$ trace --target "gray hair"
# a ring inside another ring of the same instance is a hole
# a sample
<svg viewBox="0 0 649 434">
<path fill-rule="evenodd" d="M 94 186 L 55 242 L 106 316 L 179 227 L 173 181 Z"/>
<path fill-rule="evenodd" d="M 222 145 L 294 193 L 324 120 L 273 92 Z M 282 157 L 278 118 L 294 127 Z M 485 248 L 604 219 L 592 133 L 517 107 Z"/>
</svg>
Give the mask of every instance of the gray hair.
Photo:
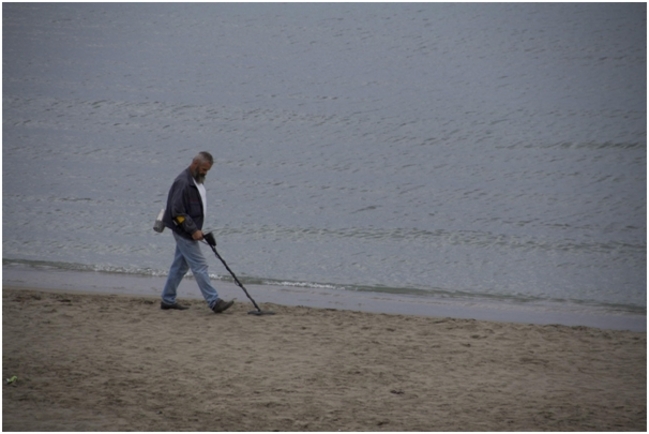
<svg viewBox="0 0 649 434">
<path fill-rule="evenodd" d="M 212 155 L 208 152 L 204 151 L 200 152 L 199 152 L 193 160 L 195 162 L 197 161 L 202 163 L 206 163 L 213 164 L 213 159 Z"/>
</svg>

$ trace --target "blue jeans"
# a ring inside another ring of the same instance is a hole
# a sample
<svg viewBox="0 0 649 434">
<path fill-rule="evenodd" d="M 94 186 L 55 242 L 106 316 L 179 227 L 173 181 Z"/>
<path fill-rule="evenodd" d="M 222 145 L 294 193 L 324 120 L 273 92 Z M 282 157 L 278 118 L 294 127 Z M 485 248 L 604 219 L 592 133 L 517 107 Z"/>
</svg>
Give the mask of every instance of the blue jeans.
<svg viewBox="0 0 649 434">
<path fill-rule="evenodd" d="M 203 296 L 210 308 L 213 308 L 218 299 L 218 294 L 215 288 L 211 284 L 208 272 L 208 266 L 200 248 L 199 241 L 185 239 L 173 232 L 176 243 L 176 247 L 174 259 L 170 268 L 168 278 L 162 293 L 162 301 L 168 304 L 174 304 L 176 300 L 177 289 L 184 276 L 190 268 L 197 282 Z"/>
</svg>

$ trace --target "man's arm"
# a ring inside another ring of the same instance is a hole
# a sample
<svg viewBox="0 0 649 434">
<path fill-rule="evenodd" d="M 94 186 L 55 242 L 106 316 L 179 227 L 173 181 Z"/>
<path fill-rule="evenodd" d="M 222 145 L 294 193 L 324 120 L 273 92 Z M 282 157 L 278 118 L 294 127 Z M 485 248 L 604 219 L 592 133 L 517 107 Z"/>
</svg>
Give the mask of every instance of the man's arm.
<svg viewBox="0 0 649 434">
<path fill-rule="evenodd" d="M 202 233 L 197 227 L 196 225 L 185 209 L 184 196 L 186 186 L 184 182 L 178 180 L 171 186 L 171 194 L 170 209 L 172 220 L 186 232 L 192 235 L 192 238 L 199 240 L 203 238 Z"/>
</svg>

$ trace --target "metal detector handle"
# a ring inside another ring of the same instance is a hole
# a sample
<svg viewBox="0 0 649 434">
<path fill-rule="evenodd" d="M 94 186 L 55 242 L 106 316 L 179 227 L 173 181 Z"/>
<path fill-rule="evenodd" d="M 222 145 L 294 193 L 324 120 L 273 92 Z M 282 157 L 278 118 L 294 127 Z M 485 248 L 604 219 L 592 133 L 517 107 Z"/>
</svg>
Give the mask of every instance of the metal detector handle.
<svg viewBox="0 0 649 434">
<path fill-rule="evenodd" d="M 213 232 L 208 232 L 210 233 L 203 234 L 203 237 L 210 247 L 215 247 L 217 244 L 213 234 L 211 233 Z"/>
</svg>

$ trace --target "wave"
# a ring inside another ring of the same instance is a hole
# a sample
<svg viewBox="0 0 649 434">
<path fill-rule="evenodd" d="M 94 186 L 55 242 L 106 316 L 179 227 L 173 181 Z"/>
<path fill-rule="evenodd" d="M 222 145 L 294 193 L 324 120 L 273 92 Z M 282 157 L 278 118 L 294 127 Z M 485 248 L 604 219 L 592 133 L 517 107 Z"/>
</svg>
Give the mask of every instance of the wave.
<svg viewBox="0 0 649 434">
<path fill-rule="evenodd" d="M 644 141 L 582 141 L 578 142 L 566 141 L 537 143 L 533 142 L 521 141 L 510 144 L 496 146 L 496 148 L 513 150 L 516 149 L 558 149 L 573 150 L 577 149 L 596 150 L 614 149 L 615 150 L 647 150 L 646 140 Z"/>
<path fill-rule="evenodd" d="M 646 252 L 646 244 L 640 240 L 636 243 L 612 240 L 607 241 L 585 240 L 580 240 L 568 238 L 555 239 L 499 233 L 477 230 L 447 230 L 441 229 L 431 230 L 412 228 L 379 228 L 361 227 L 339 228 L 293 227 L 277 225 L 248 225 L 244 227 L 225 227 L 216 231 L 219 236 L 239 235 L 243 234 L 275 240 L 294 241 L 309 238 L 334 239 L 350 239 L 369 240 L 391 242 L 397 241 L 432 243 L 443 245 L 474 246 L 483 248 L 498 247 L 513 249 L 553 251 L 573 251 L 593 253 L 601 253 L 616 252 L 632 256 Z"/>
<path fill-rule="evenodd" d="M 432 287 L 428 288 L 418 287 L 399 287 L 380 285 L 366 285 L 295 281 L 280 279 L 272 279 L 252 276 L 238 275 L 239 280 L 245 285 L 265 285 L 285 287 L 300 288 L 307 290 L 348 291 L 387 295 L 411 299 L 421 297 L 441 303 L 449 302 L 473 305 L 480 304 L 500 304 L 533 306 L 563 310 L 583 311 L 583 310 L 622 314 L 646 315 L 646 307 L 633 304 L 614 303 L 583 299 L 542 297 L 519 294 L 492 293 L 482 292 L 478 293 L 467 290 Z M 106 265 L 19 259 L 3 258 L 3 267 L 19 267 L 38 270 L 51 271 L 90 272 L 147 277 L 166 277 L 168 272 L 149 268 L 125 267 Z M 210 274 L 211 279 L 233 283 L 234 279 L 229 275 L 222 275 Z M 194 278 L 189 272 L 187 278 Z"/>
<path fill-rule="evenodd" d="M 164 277 L 169 273 L 149 268 L 133 268 L 116 266 L 92 264 L 86 264 L 67 262 L 32 260 L 3 258 L 3 266 L 15 266 L 29 268 L 40 270 L 65 271 L 88 272 L 100 272 L 105 273 L 126 274 L 147 277 Z"/>
</svg>

